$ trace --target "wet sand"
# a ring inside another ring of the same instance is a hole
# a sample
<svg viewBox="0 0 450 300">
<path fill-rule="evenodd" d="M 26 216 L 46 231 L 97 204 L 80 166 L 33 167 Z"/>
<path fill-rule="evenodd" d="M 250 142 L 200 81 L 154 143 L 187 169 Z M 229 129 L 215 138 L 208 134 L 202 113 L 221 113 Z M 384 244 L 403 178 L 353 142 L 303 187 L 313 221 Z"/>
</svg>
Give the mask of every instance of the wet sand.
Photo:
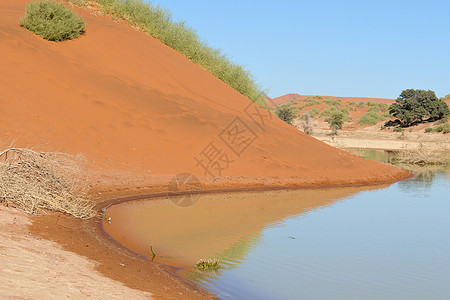
<svg viewBox="0 0 450 300">
<path fill-rule="evenodd" d="M 59 299 L 63 298 L 78 299 L 84 298 L 97 299 L 121 299 L 128 297 L 135 299 L 147 299 L 152 297 L 151 293 L 131 289 L 120 282 L 106 277 L 96 270 L 98 263 L 77 254 L 64 250 L 56 243 L 41 238 L 33 229 L 29 229 L 32 219 L 27 213 L 0 205 L 0 254 L 0 299 L 35 299 L 42 298 L 45 294 L 47 299 Z M 82 245 L 86 247 L 87 243 Z"/>
</svg>

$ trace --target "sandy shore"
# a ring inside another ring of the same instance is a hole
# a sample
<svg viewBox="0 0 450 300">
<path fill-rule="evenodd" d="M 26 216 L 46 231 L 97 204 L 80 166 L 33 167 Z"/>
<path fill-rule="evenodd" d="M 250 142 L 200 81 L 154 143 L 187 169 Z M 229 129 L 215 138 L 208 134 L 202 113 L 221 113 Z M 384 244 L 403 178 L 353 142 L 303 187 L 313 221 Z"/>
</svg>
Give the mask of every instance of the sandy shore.
<svg viewBox="0 0 450 300">
<path fill-rule="evenodd" d="M 133 299 L 151 299 L 151 293 L 132 289 L 119 282 L 106 277 L 95 269 L 98 263 L 79 255 L 62 249 L 57 243 L 43 239 L 28 228 L 32 221 L 29 215 L 21 211 L 0 205 L 0 254 L 0 299 L 38 299 L 44 297 L 48 299 L 60 299 L 64 298 L 75 299 L 122 299 L 126 297 Z"/>
<path fill-rule="evenodd" d="M 390 132 L 388 133 L 379 131 L 341 131 L 333 140 L 326 130 L 319 130 L 312 136 L 317 139 L 334 147 L 341 148 L 360 148 L 386 150 L 414 150 L 423 147 L 431 150 L 444 151 L 450 151 L 450 135 L 436 134 L 429 134 L 414 132 L 394 133 Z"/>
</svg>

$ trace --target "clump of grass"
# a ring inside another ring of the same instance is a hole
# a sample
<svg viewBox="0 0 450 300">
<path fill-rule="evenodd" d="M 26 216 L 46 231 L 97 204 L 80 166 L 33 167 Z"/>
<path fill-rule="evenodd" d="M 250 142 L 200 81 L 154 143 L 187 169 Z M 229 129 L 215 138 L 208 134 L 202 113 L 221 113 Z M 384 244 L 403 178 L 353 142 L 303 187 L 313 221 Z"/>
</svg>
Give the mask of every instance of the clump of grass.
<svg viewBox="0 0 450 300">
<path fill-rule="evenodd" d="M 367 106 L 373 108 L 377 108 L 377 110 L 384 112 L 389 106 L 388 104 L 384 103 L 380 103 L 372 101 L 369 101 L 365 103 Z"/>
<path fill-rule="evenodd" d="M 20 19 L 20 26 L 21 26 L 33 32 L 47 40 L 52 41 L 62 41 L 77 38 L 84 30 L 86 25 L 83 19 L 75 14 L 63 5 L 54 1 L 41 1 L 37 2 L 31 2 L 27 5 L 24 18 Z"/>
<path fill-rule="evenodd" d="M 14 148 L 10 148 L 0 152 L 0 203 L 4 203 L 21 209 L 31 214 L 43 213 L 45 209 L 55 211 L 66 213 L 82 219 L 88 219 L 96 216 L 93 203 L 86 198 L 87 192 L 86 178 L 81 167 L 81 157 L 77 156 L 73 156 L 61 153 L 53 153 L 37 152 L 28 149 Z"/>
<path fill-rule="evenodd" d="M 444 134 L 450 133 L 450 123 L 446 122 L 448 123 L 441 124 L 434 127 L 425 129 L 425 131 L 426 133 L 437 132 L 437 133 L 442 132 Z"/>
<path fill-rule="evenodd" d="M 230 86 L 240 93 L 261 106 L 266 107 L 264 92 L 255 81 L 252 75 L 243 66 L 233 63 L 221 50 L 210 47 L 206 42 L 202 41 L 193 29 L 187 26 L 185 22 L 174 21 L 170 12 L 166 9 L 149 4 L 142 0 L 95 0 L 100 6 L 105 13 L 117 18 L 125 20 L 129 23 L 139 28 L 146 33 L 162 42 L 182 54 L 187 58 L 199 65 L 216 77 Z"/>
<path fill-rule="evenodd" d="M 325 103 L 329 106 L 335 106 L 341 103 L 341 99 L 336 99 L 327 97 L 324 101 L 325 101 Z"/>
<path fill-rule="evenodd" d="M 217 259 L 213 258 L 209 258 L 207 259 L 200 259 L 195 266 L 199 269 L 206 270 L 212 270 L 219 269 L 221 266 L 220 261 Z"/>
<path fill-rule="evenodd" d="M 368 109 L 370 110 L 363 115 L 362 115 L 358 121 L 358 124 L 361 125 L 373 125 L 377 124 L 378 121 L 384 121 L 385 119 L 385 117 L 372 110 Z"/>
<path fill-rule="evenodd" d="M 320 113 L 319 117 L 329 116 L 334 112 L 338 111 L 344 114 L 346 117 L 345 120 L 345 122 L 350 121 L 350 118 L 348 117 L 347 116 L 349 113 L 349 112 L 348 108 L 342 107 L 331 106 L 325 109 Z"/>
<path fill-rule="evenodd" d="M 312 109 L 308 112 L 311 117 L 314 117 L 320 113 L 319 109 L 318 108 L 314 108 Z"/>
</svg>

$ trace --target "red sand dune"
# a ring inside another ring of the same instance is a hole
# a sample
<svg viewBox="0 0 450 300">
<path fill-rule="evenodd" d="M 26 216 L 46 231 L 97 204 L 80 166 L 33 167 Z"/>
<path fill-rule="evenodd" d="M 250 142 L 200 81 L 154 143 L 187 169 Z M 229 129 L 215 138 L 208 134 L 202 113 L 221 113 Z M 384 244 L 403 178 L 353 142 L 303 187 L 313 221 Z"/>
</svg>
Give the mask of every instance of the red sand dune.
<svg viewBox="0 0 450 300">
<path fill-rule="evenodd" d="M 106 189 L 106 185 L 116 187 L 151 186 L 162 191 L 171 175 L 186 172 L 198 175 L 205 187 L 228 187 L 272 185 L 335 185 L 393 181 L 408 176 L 407 172 L 392 166 L 363 159 L 333 148 L 304 134 L 274 117 L 253 115 L 258 108 L 252 102 L 169 47 L 122 22 L 114 22 L 107 17 L 95 16 L 83 9 L 75 9 L 87 22 L 86 33 L 78 39 L 60 43 L 49 42 L 18 26 L 19 20 L 24 14 L 25 0 L 7 0 L 0 3 L 0 119 L 1 139 L 5 145 L 14 142 L 17 147 L 31 147 L 38 150 L 64 152 L 84 155 L 89 163 L 89 169 L 95 176 L 97 189 Z M 196 159 L 206 165 L 208 158 L 212 159 L 209 172 L 205 172 Z"/>
</svg>

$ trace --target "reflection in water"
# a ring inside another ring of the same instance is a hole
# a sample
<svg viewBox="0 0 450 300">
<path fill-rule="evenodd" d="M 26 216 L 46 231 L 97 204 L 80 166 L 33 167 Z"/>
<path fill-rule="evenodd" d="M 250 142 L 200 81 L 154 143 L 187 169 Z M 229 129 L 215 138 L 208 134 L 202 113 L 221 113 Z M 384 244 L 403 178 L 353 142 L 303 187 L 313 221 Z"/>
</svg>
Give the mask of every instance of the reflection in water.
<svg viewBox="0 0 450 300">
<path fill-rule="evenodd" d="M 176 266 L 193 266 L 201 258 L 215 257 L 221 259 L 230 268 L 244 260 L 249 250 L 256 247 L 262 230 L 267 227 L 277 226 L 278 222 L 292 216 L 305 213 L 333 203 L 358 192 L 369 189 L 375 189 L 375 187 L 348 187 L 346 188 L 322 189 L 236 193 L 209 195 L 205 195 L 193 206 L 182 208 L 174 205 L 169 200 L 157 200 L 128 202 L 113 206 L 107 210 L 107 215 L 111 217 L 111 223 L 104 222 L 105 230 L 119 242 L 138 253 L 151 257 L 151 247 L 155 250 L 157 256 L 154 260 Z"/>
<path fill-rule="evenodd" d="M 111 207 L 106 213 L 111 216 L 111 224 L 104 224 L 106 230 L 118 241 L 137 252 L 149 255 L 151 245 L 158 255 L 157 261 L 178 266 L 187 266 L 179 272 L 225 299 L 449 299 L 450 291 L 450 202 L 447 197 L 450 192 L 449 168 L 438 167 L 424 168 L 412 168 L 416 177 L 388 186 L 247 193 L 237 193 L 203 196 L 197 204 L 188 208 L 180 208 L 165 200 L 155 200 L 125 203 Z M 224 267 L 216 271 L 202 271 L 192 267 L 199 259 L 213 257 L 220 259 Z M 389 162 L 390 154 L 377 151 L 367 151 L 367 155 Z"/>
</svg>

